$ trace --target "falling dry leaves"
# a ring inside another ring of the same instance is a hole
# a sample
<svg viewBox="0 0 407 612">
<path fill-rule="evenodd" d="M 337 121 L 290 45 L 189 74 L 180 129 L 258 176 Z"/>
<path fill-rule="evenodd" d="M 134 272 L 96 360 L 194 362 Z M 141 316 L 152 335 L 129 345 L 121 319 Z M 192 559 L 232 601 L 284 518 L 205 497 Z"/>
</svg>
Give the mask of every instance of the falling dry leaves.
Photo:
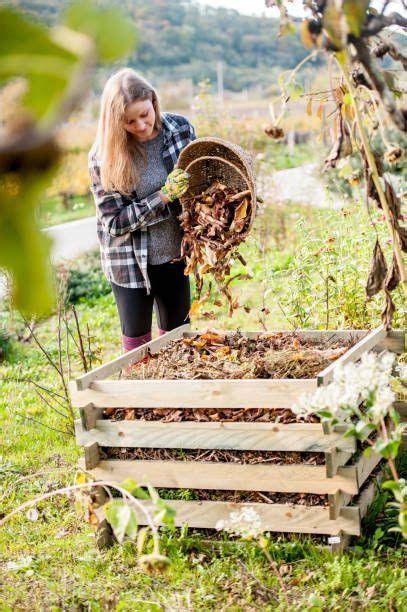
<svg viewBox="0 0 407 612">
<path fill-rule="evenodd" d="M 213 276 L 218 288 L 228 301 L 230 315 L 238 305 L 237 298 L 233 298 L 230 288 L 230 280 L 226 283 L 226 278 L 230 273 L 232 259 L 237 258 L 244 264 L 244 260 L 236 251 L 237 246 L 246 238 L 249 229 L 252 212 L 252 204 L 250 190 L 240 192 L 235 188 L 230 188 L 216 179 L 210 187 L 200 194 L 183 200 L 183 211 L 180 216 L 181 226 L 184 232 L 182 244 L 182 256 L 186 258 L 186 265 L 185 274 L 195 273 L 198 298 L 191 306 L 190 315 L 197 313 L 200 308 L 209 298 L 211 287 L 207 293 L 201 297 L 203 281 L 202 276 L 209 273 Z"/>
</svg>

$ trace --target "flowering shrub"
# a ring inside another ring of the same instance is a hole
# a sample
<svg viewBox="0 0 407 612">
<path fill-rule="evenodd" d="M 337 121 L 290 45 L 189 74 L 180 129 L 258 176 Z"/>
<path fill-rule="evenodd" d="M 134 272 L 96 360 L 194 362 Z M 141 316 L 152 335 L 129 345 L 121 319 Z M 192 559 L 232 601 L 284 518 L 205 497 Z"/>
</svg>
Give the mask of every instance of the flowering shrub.
<svg viewBox="0 0 407 612">
<path fill-rule="evenodd" d="M 402 428 L 399 421 L 399 416 L 393 405 L 396 398 L 395 387 L 403 388 L 403 383 L 393 378 L 394 355 L 386 352 L 377 356 L 373 353 L 364 354 L 359 363 L 351 363 L 335 368 L 333 382 L 325 387 L 321 387 L 313 394 L 304 394 L 292 409 L 300 418 L 315 414 L 332 425 L 340 424 L 346 426 L 345 437 L 353 437 L 368 444 L 363 454 L 368 455 L 373 451 L 387 460 L 393 479 L 382 486 L 392 491 L 395 499 L 394 503 L 399 511 L 399 531 L 407 539 L 407 488 L 405 480 L 398 476 L 395 464 L 401 442 Z M 400 366 L 400 379 L 406 378 L 405 366 Z"/>
</svg>

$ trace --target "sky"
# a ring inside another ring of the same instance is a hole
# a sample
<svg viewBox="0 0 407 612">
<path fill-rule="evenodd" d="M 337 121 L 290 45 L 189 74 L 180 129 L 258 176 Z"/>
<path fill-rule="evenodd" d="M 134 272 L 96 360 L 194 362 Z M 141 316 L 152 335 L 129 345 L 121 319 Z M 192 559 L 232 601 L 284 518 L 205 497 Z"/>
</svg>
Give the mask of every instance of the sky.
<svg viewBox="0 0 407 612">
<path fill-rule="evenodd" d="M 268 16 L 277 16 L 279 12 L 275 9 L 265 8 L 265 0 L 198 0 L 199 3 L 216 7 L 223 7 L 233 9 L 235 9 L 241 13 L 260 15 L 263 13 Z M 299 6 L 302 4 L 301 0 L 294 2 Z"/>
<path fill-rule="evenodd" d="M 215 7 L 223 7 L 237 10 L 241 13 L 252 15 L 259 15 L 264 14 L 267 16 L 277 17 L 279 13 L 277 8 L 265 8 L 265 0 L 195 0 L 202 4 L 209 5 Z M 290 9 L 290 13 L 294 15 L 301 16 L 304 14 L 302 7 L 302 0 L 294 0 Z M 397 10 L 403 14 L 404 12 L 401 4 L 401 0 L 392 0 L 389 4 L 388 10 L 393 11 Z M 380 8 L 383 0 L 378 0 L 372 4 Z"/>
</svg>

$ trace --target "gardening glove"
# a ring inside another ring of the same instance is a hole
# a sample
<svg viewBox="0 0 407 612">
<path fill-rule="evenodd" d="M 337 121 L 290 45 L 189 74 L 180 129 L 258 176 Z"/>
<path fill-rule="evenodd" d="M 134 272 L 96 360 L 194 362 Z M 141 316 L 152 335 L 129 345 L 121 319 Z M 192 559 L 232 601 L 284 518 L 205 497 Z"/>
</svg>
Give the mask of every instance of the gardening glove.
<svg viewBox="0 0 407 612">
<path fill-rule="evenodd" d="M 185 194 L 188 189 L 189 185 L 189 174 L 180 168 L 175 168 L 168 176 L 166 182 L 161 191 L 169 200 L 171 202 L 172 202 L 180 197 Z"/>
</svg>

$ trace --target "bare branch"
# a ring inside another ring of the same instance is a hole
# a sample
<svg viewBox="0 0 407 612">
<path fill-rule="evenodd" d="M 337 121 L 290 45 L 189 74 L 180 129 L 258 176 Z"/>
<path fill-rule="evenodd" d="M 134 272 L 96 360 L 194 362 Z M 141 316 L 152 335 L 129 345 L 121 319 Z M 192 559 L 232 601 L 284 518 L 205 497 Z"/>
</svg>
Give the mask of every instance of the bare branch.
<svg viewBox="0 0 407 612">
<path fill-rule="evenodd" d="M 357 52 L 357 56 L 359 61 L 363 66 L 367 73 L 371 82 L 381 98 L 384 108 L 387 111 L 393 122 L 399 129 L 405 132 L 407 131 L 407 118 L 403 112 L 397 106 L 394 97 L 380 71 L 374 64 L 368 48 L 363 40 L 354 38 L 353 44 Z"/>
<path fill-rule="evenodd" d="M 33 418 L 34 417 L 29 417 L 21 413 L 17 412 L 16 414 L 22 418 L 28 421 L 30 421 L 40 425 L 52 431 L 66 435 L 71 436 L 73 435 L 73 433 L 55 428 L 50 426 L 49 425 L 42 422 Z"/>
<path fill-rule="evenodd" d="M 395 12 L 388 15 L 369 15 L 369 18 L 365 26 L 363 27 L 361 37 L 369 37 L 377 34 L 385 28 L 393 25 L 397 25 L 406 29 L 407 25 L 407 19 L 400 14 Z"/>
<path fill-rule="evenodd" d="M 402 63 L 404 70 L 407 70 L 407 56 L 405 55 L 395 47 L 395 45 L 387 41 L 381 41 L 373 51 L 374 56 L 381 59 L 384 55 L 388 54 L 394 61 L 398 61 Z"/>
<path fill-rule="evenodd" d="M 72 311 L 74 316 L 76 327 L 80 348 L 79 350 L 82 361 L 84 372 L 88 372 L 88 366 L 84 348 L 83 340 L 82 335 L 80 328 L 78 317 L 76 310 L 74 305 L 72 305 Z"/>
</svg>

